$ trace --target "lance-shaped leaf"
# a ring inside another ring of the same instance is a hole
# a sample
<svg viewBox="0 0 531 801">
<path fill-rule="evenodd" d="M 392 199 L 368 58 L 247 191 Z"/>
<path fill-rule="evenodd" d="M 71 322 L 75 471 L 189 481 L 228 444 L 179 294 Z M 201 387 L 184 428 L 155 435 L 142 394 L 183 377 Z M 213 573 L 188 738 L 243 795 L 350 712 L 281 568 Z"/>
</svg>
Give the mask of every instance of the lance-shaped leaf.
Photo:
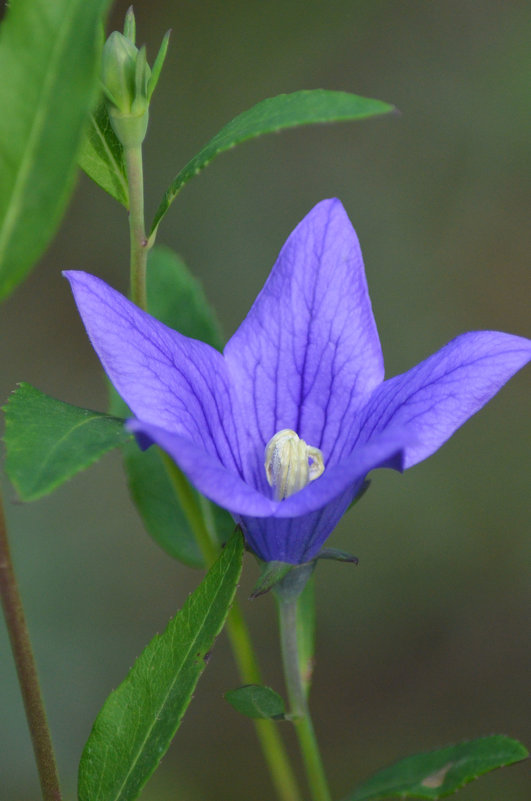
<svg viewBox="0 0 531 801">
<path fill-rule="evenodd" d="M 123 148 L 112 128 L 105 103 L 101 103 L 90 117 L 78 158 L 79 165 L 91 179 L 112 196 L 128 210 L 129 204 L 129 196 Z"/>
<path fill-rule="evenodd" d="M 306 124 L 357 120 L 388 113 L 394 110 L 393 106 L 384 102 L 358 96 L 350 93 L 318 89 L 300 91 L 289 94 L 285 94 L 264 100 L 239 115 L 221 129 L 187 164 L 177 175 L 168 189 L 155 215 L 151 230 L 154 233 L 169 207 L 183 186 L 213 160 L 216 156 L 240 143 L 267 133 Z"/>
<path fill-rule="evenodd" d="M 18 0 L 8 6 L 0 37 L 0 107 L 2 111 L 0 126 L 0 297 L 5 297 L 21 281 L 49 243 L 58 225 L 73 186 L 77 155 L 87 115 L 94 101 L 100 47 L 99 26 L 110 0 Z"/>
<path fill-rule="evenodd" d="M 270 688 L 262 685 L 245 685 L 234 690 L 228 691 L 225 695 L 226 700 L 238 711 L 245 716 L 256 719 L 271 719 L 282 720 L 285 716 L 285 705 L 284 701 L 280 695 Z"/>
<path fill-rule="evenodd" d="M 5 418 L 6 471 L 23 501 L 34 500 L 49 493 L 80 470 L 86 468 L 108 451 L 126 442 L 131 436 L 126 430 L 122 419 L 68 404 L 50 397 L 28 384 L 22 383 L 12 395 L 4 408 Z"/>
<path fill-rule="evenodd" d="M 134 441 L 124 446 L 124 464 L 131 494 L 146 529 L 152 538 L 173 557 L 193 567 L 202 567 L 204 562 L 195 538 L 157 449 L 153 448 L 141 452 Z M 219 349 L 223 346 L 217 321 L 199 283 L 189 272 L 180 258 L 168 248 L 156 247 L 149 254 L 147 281 L 149 310 L 153 315 L 166 324 L 195 339 L 201 339 Z M 205 508 L 212 513 L 212 526 L 222 541 L 227 539 L 234 526 L 233 518 L 224 510 L 205 500 Z M 113 392 L 111 406 L 112 413 L 126 417 L 130 414 L 124 403 Z M 190 491 L 196 496 L 199 505 L 199 496 L 191 486 Z"/>
<path fill-rule="evenodd" d="M 342 801 L 376 801 L 393 797 L 408 798 L 439 799 L 452 793 L 481 775 L 498 768 L 506 766 L 525 759 L 529 754 L 524 746 L 516 740 L 500 735 L 494 735 L 462 743 L 431 752 L 415 755 L 402 760 L 376 774 L 353 791 Z"/>
<path fill-rule="evenodd" d="M 82 755 L 79 771 L 79 801 L 133 801 L 155 769 L 168 748 L 189 703 L 216 636 L 221 630 L 232 602 L 241 571 L 243 543 L 240 533 L 235 533 L 206 577 L 161 635 L 155 637 L 136 661 L 124 682 L 109 696 L 97 718 Z"/>
</svg>

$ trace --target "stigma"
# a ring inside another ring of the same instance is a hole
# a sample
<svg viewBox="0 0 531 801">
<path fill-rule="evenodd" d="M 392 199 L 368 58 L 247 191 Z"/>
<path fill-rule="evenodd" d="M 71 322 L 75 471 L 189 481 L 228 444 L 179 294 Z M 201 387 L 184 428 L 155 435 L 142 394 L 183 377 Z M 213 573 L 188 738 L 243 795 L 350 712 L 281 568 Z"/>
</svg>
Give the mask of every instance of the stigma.
<svg viewBox="0 0 531 801">
<path fill-rule="evenodd" d="M 265 470 L 268 482 L 274 489 L 276 500 L 282 500 L 301 490 L 324 472 L 325 467 L 322 453 L 320 449 L 310 446 L 297 435 L 295 431 L 288 429 L 283 429 L 275 434 L 268 443 L 265 450 Z"/>
</svg>

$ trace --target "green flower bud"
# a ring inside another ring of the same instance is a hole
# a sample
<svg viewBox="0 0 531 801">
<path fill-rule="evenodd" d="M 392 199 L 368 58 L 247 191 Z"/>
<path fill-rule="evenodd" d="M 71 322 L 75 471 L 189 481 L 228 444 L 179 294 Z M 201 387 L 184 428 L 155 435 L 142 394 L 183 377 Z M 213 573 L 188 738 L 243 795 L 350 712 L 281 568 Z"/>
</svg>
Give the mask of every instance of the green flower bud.
<svg viewBox="0 0 531 801">
<path fill-rule="evenodd" d="M 145 48 L 138 49 L 129 38 L 116 31 L 109 36 L 104 46 L 102 57 L 102 81 L 111 123 L 116 134 L 124 147 L 132 147 L 140 145 L 145 137 L 148 123 L 149 95 L 148 87 L 150 82 L 151 71 L 146 59 Z"/>
<path fill-rule="evenodd" d="M 102 55 L 102 86 L 112 127 L 124 148 L 137 147 L 143 142 L 147 130 L 150 100 L 159 78 L 167 52 L 170 31 L 164 37 L 151 71 L 147 61 L 145 47 L 137 48 L 135 44 L 136 26 L 133 10 L 131 6 L 126 13 L 123 34 L 115 31 L 109 37 L 105 43 Z"/>
</svg>

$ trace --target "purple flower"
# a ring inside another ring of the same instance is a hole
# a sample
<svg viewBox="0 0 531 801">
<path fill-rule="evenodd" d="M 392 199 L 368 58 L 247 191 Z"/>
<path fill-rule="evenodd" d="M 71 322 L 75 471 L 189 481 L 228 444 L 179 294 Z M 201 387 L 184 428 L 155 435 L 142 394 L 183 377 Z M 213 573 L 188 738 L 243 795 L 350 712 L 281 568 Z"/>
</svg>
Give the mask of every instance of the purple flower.
<svg viewBox="0 0 531 801">
<path fill-rule="evenodd" d="M 407 468 L 431 455 L 517 371 L 531 358 L 531 341 L 504 333 L 485 331 L 464 334 L 404 374 L 384 381 L 383 357 L 371 307 L 358 239 L 339 200 L 324 200 L 311 211 L 288 238 L 261 293 L 222 354 L 163 325 L 97 278 L 82 272 L 67 272 L 84 325 L 110 379 L 136 417 L 128 425 L 142 443 L 155 443 L 168 452 L 200 492 L 229 511 L 241 525 L 251 548 L 264 560 L 300 563 L 313 559 L 361 487 L 368 472 L 376 467 Z"/>
</svg>

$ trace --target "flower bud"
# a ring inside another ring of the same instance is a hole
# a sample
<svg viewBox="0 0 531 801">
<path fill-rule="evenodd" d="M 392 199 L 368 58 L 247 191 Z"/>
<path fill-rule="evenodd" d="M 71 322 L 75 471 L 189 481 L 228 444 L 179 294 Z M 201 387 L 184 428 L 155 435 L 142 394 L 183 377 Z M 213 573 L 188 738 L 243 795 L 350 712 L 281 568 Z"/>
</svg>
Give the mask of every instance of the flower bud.
<svg viewBox="0 0 531 801">
<path fill-rule="evenodd" d="M 109 37 L 104 45 L 102 57 L 102 81 L 111 123 L 116 134 L 124 147 L 133 147 L 142 143 L 147 130 L 149 107 L 149 97 L 148 88 L 151 75 L 151 71 L 146 59 L 145 48 L 138 49 L 131 40 L 115 30 Z"/>
</svg>

